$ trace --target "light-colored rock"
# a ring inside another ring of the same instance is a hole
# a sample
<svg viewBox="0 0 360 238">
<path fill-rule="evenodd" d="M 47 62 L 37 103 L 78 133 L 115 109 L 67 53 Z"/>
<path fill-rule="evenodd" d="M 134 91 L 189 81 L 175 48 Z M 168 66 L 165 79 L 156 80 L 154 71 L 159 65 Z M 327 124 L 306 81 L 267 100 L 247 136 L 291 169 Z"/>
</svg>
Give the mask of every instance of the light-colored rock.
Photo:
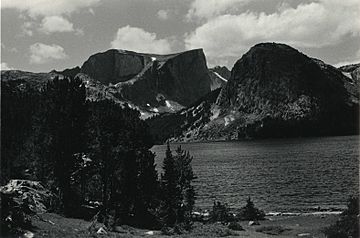
<svg viewBox="0 0 360 238">
<path fill-rule="evenodd" d="M 257 221 L 249 221 L 248 225 L 251 226 L 259 225 L 261 224 Z"/>
<path fill-rule="evenodd" d="M 24 180 L 20 180 L 14 179 L 16 180 L 10 180 L 10 182 L 4 186 L 0 187 L 0 192 L 4 195 L 12 198 L 14 202 L 22 206 L 27 206 L 32 212 L 37 213 L 41 213 L 46 212 L 53 198 L 53 194 L 49 190 L 45 189 L 43 185 L 39 181 Z"/>
</svg>

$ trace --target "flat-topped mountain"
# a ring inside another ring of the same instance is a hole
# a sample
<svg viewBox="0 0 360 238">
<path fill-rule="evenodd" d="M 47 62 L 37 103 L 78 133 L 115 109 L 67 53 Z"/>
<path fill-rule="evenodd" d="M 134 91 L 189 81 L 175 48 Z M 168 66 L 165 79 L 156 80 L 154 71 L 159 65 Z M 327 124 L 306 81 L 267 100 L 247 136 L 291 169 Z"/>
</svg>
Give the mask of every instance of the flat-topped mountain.
<svg viewBox="0 0 360 238">
<path fill-rule="evenodd" d="M 164 112 L 175 112 L 187 107 L 211 91 L 211 81 L 204 54 L 202 49 L 197 49 L 174 54 L 166 55 L 146 54 L 123 50 L 112 49 L 105 52 L 94 54 L 80 67 L 76 67 L 62 71 L 53 71 L 48 74 L 46 73 L 28 73 L 20 71 L 6 71 L 2 72 L 3 77 L 14 79 L 28 78 L 25 81 L 33 81 L 34 78 L 44 80 L 34 80 L 40 84 L 43 83 L 57 75 L 64 76 L 78 77 L 84 81 L 88 90 L 88 98 L 92 100 L 100 100 L 106 98 L 111 99 L 120 103 L 126 103 L 142 112 L 143 117 Z"/>
<path fill-rule="evenodd" d="M 254 46 L 236 62 L 231 72 L 231 76 L 213 103 L 200 110 L 201 102 L 194 109 L 192 114 L 201 119 L 195 126 L 184 127 L 189 119 L 184 122 L 181 127 L 186 129 L 174 136 L 169 136 L 176 140 L 216 140 L 251 138 L 302 136 L 335 135 L 354 134 L 358 133 L 359 92 L 358 85 L 354 80 L 347 77 L 339 70 L 319 60 L 310 58 L 293 48 L 284 44 L 265 43 Z"/>
<path fill-rule="evenodd" d="M 96 80 L 101 82 L 106 85 L 110 84 L 117 88 L 119 93 L 123 99 L 131 102 L 141 107 L 146 108 L 151 111 L 153 109 L 158 110 L 160 106 L 177 107 L 186 107 L 210 91 L 210 80 L 205 57 L 201 49 L 197 49 L 180 53 L 167 55 L 144 54 L 129 51 L 117 50 L 111 50 L 93 55 L 85 62 L 81 68 L 81 72 Z"/>
</svg>

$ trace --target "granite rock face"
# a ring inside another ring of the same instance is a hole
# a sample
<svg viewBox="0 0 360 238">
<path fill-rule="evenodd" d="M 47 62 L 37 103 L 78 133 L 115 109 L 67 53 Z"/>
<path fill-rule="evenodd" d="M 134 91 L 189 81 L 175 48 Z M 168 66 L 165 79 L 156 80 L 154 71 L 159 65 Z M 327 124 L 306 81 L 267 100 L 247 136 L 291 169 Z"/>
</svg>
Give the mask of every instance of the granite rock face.
<svg viewBox="0 0 360 238">
<path fill-rule="evenodd" d="M 232 70 L 231 77 L 227 84 L 221 91 L 216 103 L 225 119 L 226 126 L 235 127 L 236 137 L 272 137 L 295 136 L 326 135 L 353 134 L 358 133 L 359 92 L 357 87 L 337 69 L 318 60 L 312 59 L 287 45 L 271 43 L 264 43 L 252 47 L 241 59 L 237 61 Z"/>
</svg>

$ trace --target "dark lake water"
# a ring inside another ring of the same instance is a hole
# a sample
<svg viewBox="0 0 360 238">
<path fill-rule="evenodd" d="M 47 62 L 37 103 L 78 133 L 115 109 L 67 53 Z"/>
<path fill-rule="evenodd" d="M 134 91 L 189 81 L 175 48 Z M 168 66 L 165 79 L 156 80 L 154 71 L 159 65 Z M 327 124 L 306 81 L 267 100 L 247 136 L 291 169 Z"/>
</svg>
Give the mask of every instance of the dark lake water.
<svg viewBox="0 0 360 238">
<path fill-rule="evenodd" d="M 233 142 L 196 143 L 187 143 L 181 144 L 184 149 L 188 150 L 193 157 L 193 169 L 197 177 L 194 184 L 197 192 L 196 206 L 205 209 L 210 209 L 215 199 L 229 204 L 231 208 L 239 208 L 245 205 L 246 199 L 250 195 L 256 206 L 268 212 L 310 212 L 319 207 L 326 210 L 341 209 L 345 208 L 347 200 L 350 195 L 358 193 L 359 189 L 359 136 L 344 136 L 340 137 L 279 139 Z M 160 171 L 166 148 L 165 144 L 151 148 L 156 154 L 156 162 L 158 170 Z M 172 151 L 180 144 L 172 144 Z"/>
</svg>

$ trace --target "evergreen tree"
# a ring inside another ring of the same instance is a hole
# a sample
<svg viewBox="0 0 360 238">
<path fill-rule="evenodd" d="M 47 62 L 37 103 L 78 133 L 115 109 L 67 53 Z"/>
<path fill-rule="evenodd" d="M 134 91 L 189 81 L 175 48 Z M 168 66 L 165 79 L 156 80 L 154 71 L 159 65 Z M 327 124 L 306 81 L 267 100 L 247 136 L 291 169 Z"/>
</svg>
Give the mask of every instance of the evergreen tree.
<svg viewBox="0 0 360 238">
<path fill-rule="evenodd" d="M 5 82 L 1 81 L 1 167 L 1 184 L 5 183 L 12 178 L 26 178 L 25 170 L 27 170 L 27 166 L 30 162 L 26 157 L 26 144 L 32 132 L 33 116 L 36 111 L 39 100 L 39 92 L 29 87 L 25 84 L 21 87 L 17 86 L 18 81 L 14 80 L 15 81 Z"/>
<path fill-rule="evenodd" d="M 192 158 L 188 152 L 182 150 L 181 145 L 177 148 L 175 156 L 171 153 L 169 142 L 167 145 L 166 156 L 163 162 L 163 173 L 161 177 L 162 199 L 161 212 L 160 216 L 162 217 L 164 226 L 173 226 L 177 224 L 183 224 L 190 225 L 192 212 L 195 201 L 195 193 L 193 185 L 192 187 L 192 182 L 195 177 L 192 170 L 191 164 Z"/>
<path fill-rule="evenodd" d="M 123 108 L 110 101 L 91 102 L 91 114 L 89 122 L 89 148 L 90 156 L 94 161 L 96 167 L 101 178 L 102 188 L 102 198 L 103 206 L 102 213 L 104 220 L 107 225 L 132 223 L 139 223 L 139 217 L 144 216 L 154 207 L 155 201 L 154 195 L 157 187 L 157 175 L 154 163 L 154 155 L 148 150 L 152 147 L 152 142 L 145 123 L 139 119 L 139 112 L 128 108 Z"/>
<path fill-rule="evenodd" d="M 261 210 L 255 207 L 254 203 L 253 202 L 250 197 L 248 197 L 246 206 L 242 207 L 239 214 L 238 215 L 239 219 L 244 220 L 264 220 L 265 216 L 265 213 Z"/>
<path fill-rule="evenodd" d="M 179 188 L 177 182 L 177 172 L 175 166 L 175 161 L 170 148 L 169 142 L 168 141 L 164 160 L 163 163 L 163 173 L 161 176 L 162 199 L 161 210 L 162 224 L 169 226 L 173 226 L 177 221 L 177 210 L 180 205 L 179 201 L 180 199 L 180 193 Z"/>
<path fill-rule="evenodd" d="M 63 210 L 67 214 L 71 214 L 73 208 L 76 204 L 76 198 L 73 193 L 71 186 L 72 174 L 76 166 L 76 154 L 84 151 L 85 147 L 84 139 L 85 131 L 85 124 L 87 115 L 86 96 L 85 86 L 80 79 L 67 78 L 61 79 L 56 78 L 52 81 L 48 82 L 43 93 L 43 99 L 41 100 L 42 108 L 40 111 L 44 120 L 44 128 L 49 137 L 48 145 L 50 157 L 49 157 L 55 180 L 55 184 L 59 191 L 59 196 Z"/>
</svg>

